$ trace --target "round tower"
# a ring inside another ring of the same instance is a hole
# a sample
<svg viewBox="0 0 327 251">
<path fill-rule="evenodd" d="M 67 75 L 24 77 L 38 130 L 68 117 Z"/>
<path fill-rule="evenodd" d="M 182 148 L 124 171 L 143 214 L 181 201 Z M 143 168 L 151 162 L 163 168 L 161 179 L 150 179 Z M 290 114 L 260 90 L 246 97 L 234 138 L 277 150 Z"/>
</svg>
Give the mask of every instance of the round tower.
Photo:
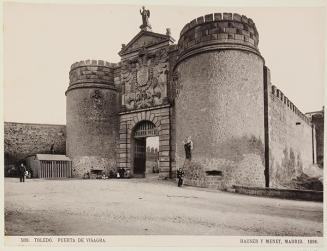
<svg viewBox="0 0 327 251">
<path fill-rule="evenodd" d="M 66 92 L 66 128 L 67 132 L 66 147 L 67 155 L 73 160 L 73 177 L 82 177 L 84 174 L 92 169 L 102 169 L 107 172 L 111 169 L 115 169 L 116 165 L 116 144 L 119 139 L 118 111 L 119 99 L 118 91 L 114 84 L 114 72 L 118 65 L 98 60 L 87 60 L 78 62 L 72 65 L 69 76 L 70 80 L 69 86 Z"/>
<path fill-rule="evenodd" d="M 176 85 L 177 95 L 175 100 L 176 118 L 176 153 L 177 167 L 184 167 L 186 183 L 199 186 L 215 186 L 219 188 L 224 188 L 234 184 L 265 186 L 264 174 L 264 91 L 263 76 L 264 60 L 261 56 L 258 47 L 259 36 L 254 22 L 245 16 L 229 13 L 214 13 L 193 20 L 182 29 L 178 43 L 178 58 L 174 71 L 177 81 Z M 190 136 L 193 142 L 193 147 L 191 159 L 186 159 L 183 141 Z"/>
</svg>

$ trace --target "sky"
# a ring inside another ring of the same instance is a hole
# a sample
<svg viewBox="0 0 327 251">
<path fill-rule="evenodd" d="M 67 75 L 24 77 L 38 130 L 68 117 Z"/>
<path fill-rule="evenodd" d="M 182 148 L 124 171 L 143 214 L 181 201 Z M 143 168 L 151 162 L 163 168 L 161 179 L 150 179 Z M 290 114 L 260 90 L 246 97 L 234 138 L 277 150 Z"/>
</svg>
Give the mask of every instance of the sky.
<svg viewBox="0 0 327 251">
<path fill-rule="evenodd" d="M 139 10 L 143 5 L 77 4 L 49 4 L 5 3 L 3 11 L 4 15 L 4 59 L 4 82 L 3 86 L 4 104 L 4 121 L 31 123 L 66 124 L 66 99 L 65 95 L 69 82 L 69 72 L 71 64 L 78 61 L 88 59 L 100 59 L 111 62 L 120 62 L 119 53 L 122 43 L 126 44 L 140 31 L 139 27 L 142 22 Z M 307 112 L 321 110 L 324 103 L 325 37 L 325 12 L 323 8 L 315 7 L 257 7 L 229 8 L 217 6 L 200 6 L 201 0 L 197 6 L 171 6 L 145 5 L 151 12 L 150 20 L 152 31 L 165 34 L 166 28 L 170 28 L 173 36 L 177 43 L 180 31 L 186 23 L 197 17 L 210 13 L 219 12 L 233 12 L 243 14 L 254 20 L 259 33 L 259 49 L 265 60 L 266 65 L 270 68 L 272 83 L 278 87 L 303 113 Z"/>
</svg>

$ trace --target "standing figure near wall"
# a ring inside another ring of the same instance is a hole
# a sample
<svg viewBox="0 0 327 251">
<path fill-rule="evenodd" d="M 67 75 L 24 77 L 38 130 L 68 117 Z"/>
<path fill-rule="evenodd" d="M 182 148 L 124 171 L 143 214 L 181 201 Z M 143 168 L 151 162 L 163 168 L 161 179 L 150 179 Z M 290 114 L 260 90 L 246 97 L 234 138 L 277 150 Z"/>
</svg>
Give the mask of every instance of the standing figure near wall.
<svg viewBox="0 0 327 251">
<path fill-rule="evenodd" d="M 54 154 L 54 142 L 51 146 L 50 151 L 51 154 Z"/>
<path fill-rule="evenodd" d="M 20 182 L 25 182 L 26 168 L 24 164 L 22 162 L 21 165 L 19 167 L 19 174 Z"/>
<path fill-rule="evenodd" d="M 193 143 L 191 139 L 191 136 L 187 137 L 183 142 L 185 151 L 185 158 L 191 160 L 193 147 Z"/>
<path fill-rule="evenodd" d="M 179 168 L 177 171 L 178 185 L 178 187 L 180 187 L 184 184 L 183 183 L 184 172 L 182 168 Z"/>
</svg>

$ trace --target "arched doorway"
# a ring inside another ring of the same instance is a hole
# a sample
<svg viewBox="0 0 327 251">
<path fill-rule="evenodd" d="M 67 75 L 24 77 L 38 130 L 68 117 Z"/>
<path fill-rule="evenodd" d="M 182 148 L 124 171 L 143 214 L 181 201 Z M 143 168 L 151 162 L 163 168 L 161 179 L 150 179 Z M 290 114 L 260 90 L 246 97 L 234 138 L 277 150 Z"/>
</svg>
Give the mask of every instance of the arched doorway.
<svg viewBox="0 0 327 251">
<path fill-rule="evenodd" d="M 153 140 L 149 141 L 149 139 L 154 139 L 156 136 L 158 143 L 158 147 L 159 148 L 159 136 L 158 131 L 154 123 L 150 121 L 142 121 L 135 125 L 132 136 L 133 146 L 132 156 L 133 164 L 133 177 L 145 177 L 147 172 L 148 174 L 149 172 L 148 170 L 151 163 L 149 160 L 149 156 L 152 155 L 151 160 L 157 164 L 153 163 L 153 165 L 157 165 L 159 161 L 158 160 L 158 156 L 155 160 L 156 152 L 159 153 L 159 149 L 155 152 L 149 143 L 155 141 Z M 150 166 L 151 170 L 152 171 L 152 166 Z M 159 167 L 157 166 L 157 171 Z M 153 172 L 155 172 L 154 167 Z"/>
</svg>

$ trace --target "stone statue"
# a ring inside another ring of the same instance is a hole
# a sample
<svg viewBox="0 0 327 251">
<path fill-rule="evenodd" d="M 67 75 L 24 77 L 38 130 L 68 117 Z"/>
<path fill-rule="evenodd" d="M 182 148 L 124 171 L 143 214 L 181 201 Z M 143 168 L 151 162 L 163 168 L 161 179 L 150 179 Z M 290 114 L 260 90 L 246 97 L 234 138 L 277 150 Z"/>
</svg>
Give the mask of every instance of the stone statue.
<svg viewBox="0 0 327 251">
<path fill-rule="evenodd" d="M 142 25 L 139 27 L 143 30 L 151 30 L 151 26 L 149 22 L 150 12 L 150 11 L 145 9 L 144 5 L 140 11 L 141 16 L 142 14 Z"/>
<path fill-rule="evenodd" d="M 167 36 L 171 36 L 171 29 L 170 28 L 166 28 L 166 34 Z"/>
<path fill-rule="evenodd" d="M 191 136 L 187 137 L 183 142 L 185 151 L 186 160 L 187 159 L 191 160 L 193 147 L 193 143 L 191 139 Z"/>
</svg>

